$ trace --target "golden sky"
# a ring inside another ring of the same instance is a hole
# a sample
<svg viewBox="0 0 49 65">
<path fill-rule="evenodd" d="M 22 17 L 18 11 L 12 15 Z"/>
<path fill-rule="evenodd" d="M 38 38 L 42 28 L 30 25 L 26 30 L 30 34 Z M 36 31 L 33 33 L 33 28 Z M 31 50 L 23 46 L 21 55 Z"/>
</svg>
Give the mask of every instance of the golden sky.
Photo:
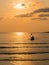
<svg viewBox="0 0 49 65">
<path fill-rule="evenodd" d="M 14 31 L 21 32 L 19 31 L 24 32 L 40 32 L 49 31 L 49 0 L 0 0 L 0 32 L 16 32 Z"/>
</svg>

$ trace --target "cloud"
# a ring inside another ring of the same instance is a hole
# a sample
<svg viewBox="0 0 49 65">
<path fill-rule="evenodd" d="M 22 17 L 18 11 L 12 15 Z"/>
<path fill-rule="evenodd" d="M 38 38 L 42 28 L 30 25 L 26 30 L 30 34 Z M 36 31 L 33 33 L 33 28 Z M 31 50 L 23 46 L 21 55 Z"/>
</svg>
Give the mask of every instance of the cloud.
<svg viewBox="0 0 49 65">
<path fill-rule="evenodd" d="M 16 17 L 30 17 L 32 16 L 28 13 L 29 14 L 24 14 L 13 16 Z"/>
<path fill-rule="evenodd" d="M 49 20 L 47 18 L 43 18 L 39 17 L 40 18 L 32 18 L 32 20 Z"/>
<path fill-rule="evenodd" d="M 34 14 L 42 12 L 49 12 L 49 8 L 40 8 L 42 9 L 38 9 L 29 13 L 25 14 L 17 15 L 13 17 L 32 17 Z"/>
<path fill-rule="evenodd" d="M 36 9 L 36 10 L 26 14 L 23 14 L 16 16 L 13 17 L 32 17 L 31 21 L 32 20 L 48 20 L 47 16 L 48 18 L 49 16 L 49 14 L 48 15 L 47 12 L 49 13 L 49 9 L 49 8 L 43 8 L 39 9 Z M 37 14 L 36 13 L 40 13 L 36 15 L 38 16 L 37 17 L 33 16 Z M 41 13 L 44 12 L 44 14 Z"/>
<path fill-rule="evenodd" d="M 49 12 L 49 8 L 42 8 L 37 10 L 36 9 L 33 13 L 32 11 L 32 14 L 36 13 L 45 12 Z"/>
<path fill-rule="evenodd" d="M 27 14 L 25 15 L 33 16 L 33 14 L 39 13 L 42 12 L 46 12 L 44 13 L 49 12 L 49 8 L 40 8 L 42 9 L 38 9 Z"/>
<path fill-rule="evenodd" d="M 39 17 L 49 17 L 49 14 L 40 14 Z"/>
</svg>

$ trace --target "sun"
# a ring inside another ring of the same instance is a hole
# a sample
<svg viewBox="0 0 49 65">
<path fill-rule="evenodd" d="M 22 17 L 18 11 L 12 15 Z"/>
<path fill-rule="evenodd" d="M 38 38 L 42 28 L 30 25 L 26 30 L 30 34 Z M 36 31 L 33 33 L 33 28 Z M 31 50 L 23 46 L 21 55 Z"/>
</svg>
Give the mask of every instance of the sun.
<svg viewBox="0 0 49 65">
<path fill-rule="evenodd" d="M 40 3 L 30 0 L 23 0 L 19 1 L 21 0 L 17 0 L 15 1 L 14 1 L 10 4 L 12 4 L 11 7 L 13 13 L 12 14 L 17 16 L 17 17 L 22 14 L 29 14 L 35 10 L 39 8 L 37 7 L 40 5 L 36 5 Z"/>
<path fill-rule="evenodd" d="M 13 8 L 18 9 L 26 9 L 25 3 L 17 3 L 19 4 L 13 3 Z"/>
</svg>

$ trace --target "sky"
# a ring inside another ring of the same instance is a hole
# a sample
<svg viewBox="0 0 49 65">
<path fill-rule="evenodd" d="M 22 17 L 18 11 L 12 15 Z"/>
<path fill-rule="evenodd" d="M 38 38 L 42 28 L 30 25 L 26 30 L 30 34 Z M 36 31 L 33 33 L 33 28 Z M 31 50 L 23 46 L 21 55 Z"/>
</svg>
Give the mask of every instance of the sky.
<svg viewBox="0 0 49 65">
<path fill-rule="evenodd" d="M 45 32 L 49 31 L 49 0 L 0 0 L 0 32 Z"/>
</svg>

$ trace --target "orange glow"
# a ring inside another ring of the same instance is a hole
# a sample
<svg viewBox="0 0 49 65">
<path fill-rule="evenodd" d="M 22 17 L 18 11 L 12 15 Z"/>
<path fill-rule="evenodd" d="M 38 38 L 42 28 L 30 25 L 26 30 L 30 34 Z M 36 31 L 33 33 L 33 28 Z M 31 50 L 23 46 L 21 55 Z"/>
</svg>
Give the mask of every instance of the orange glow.
<svg viewBox="0 0 49 65">
<path fill-rule="evenodd" d="M 24 32 L 18 32 L 15 34 L 20 35 L 24 34 L 22 33 Z"/>
</svg>

